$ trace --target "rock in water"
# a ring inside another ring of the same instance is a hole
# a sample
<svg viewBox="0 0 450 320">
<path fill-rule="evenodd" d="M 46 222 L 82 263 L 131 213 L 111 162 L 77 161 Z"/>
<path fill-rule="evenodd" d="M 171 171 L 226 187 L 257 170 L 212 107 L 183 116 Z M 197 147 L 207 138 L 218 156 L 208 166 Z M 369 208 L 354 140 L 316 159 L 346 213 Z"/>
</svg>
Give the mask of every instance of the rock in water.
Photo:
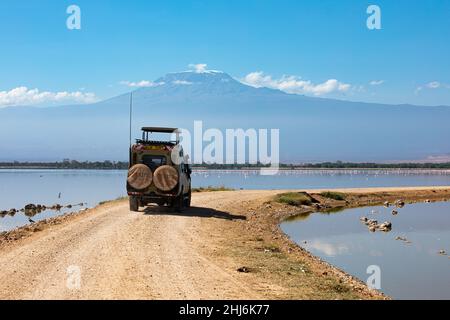
<svg viewBox="0 0 450 320">
<path fill-rule="evenodd" d="M 395 204 L 396 204 L 397 207 L 401 208 L 405 206 L 405 202 L 402 200 L 397 200 Z"/>
<path fill-rule="evenodd" d="M 32 204 L 28 204 L 23 208 L 26 210 L 34 210 L 36 209 L 36 205 Z"/>
<path fill-rule="evenodd" d="M 385 222 L 383 223 L 378 227 L 380 231 L 387 232 L 391 231 L 392 229 L 392 223 L 390 222 Z"/>
</svg>

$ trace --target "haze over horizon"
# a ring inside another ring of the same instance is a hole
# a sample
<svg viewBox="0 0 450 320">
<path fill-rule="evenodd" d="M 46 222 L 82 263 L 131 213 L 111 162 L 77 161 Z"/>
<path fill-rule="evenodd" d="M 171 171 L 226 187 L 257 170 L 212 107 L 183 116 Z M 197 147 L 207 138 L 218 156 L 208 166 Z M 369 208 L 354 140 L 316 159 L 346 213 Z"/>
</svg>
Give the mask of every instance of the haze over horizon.
<svg viewBox="0 0 450 320">
<path fill-rule="evenodd" d="M 441 137 L 450 136 L 450 107 L 425 107 L 409 105 L 391 105 L 353 102 L 287 93 L 280 90 L 246 85 L 225 73 L 205 70 L 198 72 L 170 73 L 133 92 L 133 137 L 140 137 L 139 129 L 143 126 L 164 126 L 185 128 L 193 132 L 193 123 L 198 120 L 203 121 L 204 129 L 215 128 L 223 131 L 227 129 L 280 129 L 280 161 L 286 163 L 334 161 L 338 160 L 355 162 L 372 161 L 376 162 L 409 160 L 440 159 L 449 156 L 449 142 Z M 81 160 L 127 160 L 129 131 L 129 94 L 123 94 L 113 98 L 91 104 L 47 108 L 25 107 L 0 108 L 0 160 L 60 160 L 66 158 Z"/>
</svg>

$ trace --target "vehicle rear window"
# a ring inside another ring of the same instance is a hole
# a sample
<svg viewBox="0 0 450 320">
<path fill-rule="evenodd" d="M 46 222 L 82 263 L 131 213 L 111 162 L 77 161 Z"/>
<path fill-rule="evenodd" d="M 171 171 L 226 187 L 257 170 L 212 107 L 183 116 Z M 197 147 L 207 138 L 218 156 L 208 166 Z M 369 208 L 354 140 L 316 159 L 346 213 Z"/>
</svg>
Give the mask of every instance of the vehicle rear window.
<svg viewBox="0 0 450 320">
<path fill-rule="evenodd" d="M 166 165 L 167 161 L 165 156 L 148 155 L 144 155 L 142 158 L 142 163 L 146 165 L 152 170 L 154 170 L 160 166 L 165 165 Z"/>
</svg>

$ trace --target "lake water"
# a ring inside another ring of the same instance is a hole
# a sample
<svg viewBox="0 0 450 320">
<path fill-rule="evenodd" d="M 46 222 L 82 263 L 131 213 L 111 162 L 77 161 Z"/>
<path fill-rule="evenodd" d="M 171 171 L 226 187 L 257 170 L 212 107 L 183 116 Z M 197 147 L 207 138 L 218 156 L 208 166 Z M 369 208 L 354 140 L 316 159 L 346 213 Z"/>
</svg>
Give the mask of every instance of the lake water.
<svg viewBox="0 0 450 320">
<path fill-rule="evenodd" d="M 125 187 L 126 171 L 78 170 L 9 170 L 0 170 L 0 210 L 19 209 L 30 203 L 48 205 L 58 203 L 62 205 L 84 203 L 89 207 L 94 206 L 100 202 L 117 198 L 126 195 Z M 244 170 L 240 171 L 194 171 L 192 178 L 193 187 L 222 186 L 238 189 L 287 189 L 310 188 L 363 187 L 388 186 L 415 186 L 438 185 L 450 185 L 450 170 L 442 171 L 430 170 L 426 171 L 414 170 L 306 170 L 282 171 L 274 176 L 261 176 L 258 170 Z M 13 216 L 8 215 L 0 219 L 0 232 L 30 223 L 27 216 L 19 213 Z M 31 218 L 36 221 L 74 210 L 74 209 L 64 209 L 59 212 L 51 211 L 45 211 Z"/>
<path fill-rule="evenodd" d="M 401 299 L 450 299 L 450 260 L 449 256 L 450 250 L 450 202 L 437 202 L 435 203 L 420 203 L 409 205 L 397 210 L 398 215 L 392 215 L 393 208 L 377 207 L 369 207 L 345 210 L 340 212 L 328 213 L 315 213 L 294 218 L 282 224 L 282 230 L 301 246 L 315 255 L 366 282 L 374 269 L 367 272 L 369 266 L 379 266 L 381 291 L 394 298 Z M 365 224 L 360 221 L 361 216 L 378 220 L 379 224 L 385 221 L 392 221 L 392 230 L 388 232 L 370 232 Z M 442 249 L 447 254 L 439 254 Z"/>
</svg>

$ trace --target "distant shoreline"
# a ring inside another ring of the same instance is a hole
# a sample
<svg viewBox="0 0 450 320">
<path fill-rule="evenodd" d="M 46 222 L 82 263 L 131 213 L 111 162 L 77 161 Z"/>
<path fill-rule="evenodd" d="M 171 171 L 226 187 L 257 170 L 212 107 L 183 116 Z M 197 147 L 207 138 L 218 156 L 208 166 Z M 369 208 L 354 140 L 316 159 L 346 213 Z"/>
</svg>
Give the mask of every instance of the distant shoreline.
<svg viewBox="0 0 450 320">
<path fill-rule="evenodd" d="M 342 162 L 339 161 L 335 162 L 310 163 L 298 164 L 280 164 L 279 169 L 283 171 L 298 170 L 399 170 L 445 170 L 450 169 L 450 162 L 442 163 L 370 163 Z M 54 170 L 128 170 L 128 162 L 122 161 L 97 161 L 93 162 L 89 161 L 82 162 L 74 160 L 65 160 L 61 162 L 0 162 L 0 170 L 11 169 L 24 170 L 28 169 L 41 170 L 45 169 Z M 257 170 L 269 167 L 261 164 L 192 164 L 192 169 L 199 171 L 219 170 L 223 171 L 252 170 Z"/>
<path fill-rule="evenodd" d="M 354 167 L 356 168 L 331 168 L 299 167 L 294 168 L 279 168 L 280 172 L 312 171 L 361 171 L 388 171 L 419 172 L 424 171 L 422 172 L 450 173 L 450 168 L 409 168 L 405 167 L 393 168 L 386 167 L 370 168 Z M 15 170 L 31 171 L 34 170 L 63 171 L 69 170 L 74 171 L 127 171 L 127 169 L 121 168 L 69 168 L 47 167 L 4 167 L 0 166 L 0 171 Z M 224 169 L 212 168 L 194 167 L 192 172 L 236 172 L 253 171 L 258 172 L 263 167 L 257 168 L 253 167 L 245 168 Z"/>
</svg>

